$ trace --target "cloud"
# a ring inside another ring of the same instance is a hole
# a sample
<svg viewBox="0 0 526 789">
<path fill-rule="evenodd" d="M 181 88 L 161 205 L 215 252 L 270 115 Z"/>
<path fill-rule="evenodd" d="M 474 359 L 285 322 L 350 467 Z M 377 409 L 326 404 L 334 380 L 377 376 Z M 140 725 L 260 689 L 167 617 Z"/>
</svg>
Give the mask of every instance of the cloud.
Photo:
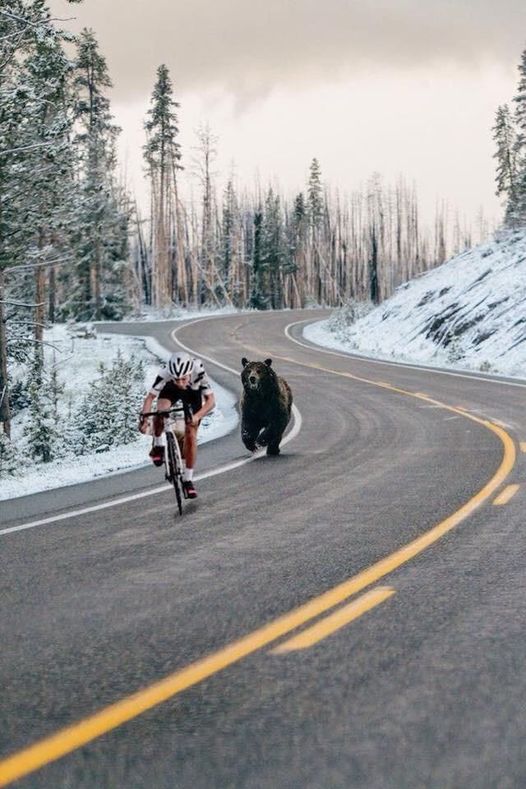
<svg viewBox="0 0 526 789">
<path fill-rule="evenodd" d="M 490 61 L 510 67 L 518 62 L 524 45 L 524 0 L 372 0 L 267 0 L 261 3 L 250 0 L 88 0 L 79 6 L 68 5 L 62 0 L 51 0 L 52 9 L 60 17 L 77 17 L 68 27 L 93 27 L 107 59 L 115 86 L 114 97 L 119 100 L 131 100 L 151 93 L 157 67 L 161 62 L 168 65 L 178 93 L 218 88 L 232 93 L 240 105 L 279 86 L 291 86 L 331 80 L 369 70 L 406 69 L 442 63 L 453 64 L 472 69 Z"/>
</svg>

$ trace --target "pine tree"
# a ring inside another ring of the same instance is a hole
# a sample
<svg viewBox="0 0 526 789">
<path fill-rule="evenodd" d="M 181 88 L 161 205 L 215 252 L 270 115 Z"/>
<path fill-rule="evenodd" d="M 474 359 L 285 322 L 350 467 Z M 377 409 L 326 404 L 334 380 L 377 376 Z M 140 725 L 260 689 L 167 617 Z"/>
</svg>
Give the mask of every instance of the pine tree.
<svg viewBox="0 0 526 789">
<path fill-rule="evenodd" d="M 260 287 L 267 297 L 271 308 L 279 309 L 283 306 L 282 291 L 282 267 L 285 255 L 283 232 L 283 223 L 279 196 L 275 194 L 273 189 L 269 188 L 265 202 L 265 208 L 262 227 L 261 244 L 261 270 Z"/>
<path fill-rule="evenodd" d="M 303 192 L 300 192 L 295 198 L 290 229 L 290 242 L 289 240 L 291 262 L 290 267 L 290 272 L 292 281 L 293 291 L 291 295 L 291 307 L 294 302 L 296 307 L 303 307 L 305 303 L 305 298 L 304 294 L 305 286 L 304 282 L 306 261 L 306 253 L 308 241 L 308 232 L 309 220 L 307 207 Z"/>
<path fill-rule="evenodd" d="M 81 453 L 92 451 L 101 452 L 114 447 L 129 443 L 137 439 L 137 417 L 143 397 L 144 371 L 142 362 L 132 357 L 126 361 L 119 350 L 109 369 L 102 364 L 99 368 L 99 377 L 91 382 L 87 393 L 82 400 L 74 421 L 79 424 L 78 446 Z"/>
<path fill-rule="evenodd" d="M 251 292 L 249 306 L 259 310 L 268 308 L 268 295 L 265 291 L 264 268 L 264 264 L 262 260 L 262 237 L 263 211 L 259 207 L 255 212 L 253 218 L 254 239 L 251 269 Z"/>
<path fill-rule="evenodd" d="M 28 252 L 34 265 L 35 339 L 38 347 L 42 348 L 49 262 L 58 257 L 64 242 L 64 237 L 74 220 L 72 205 L 74 201 L 74 169 L 75 155 L 71 139 L 73 119 L 71 103 L 70 80 L 72 65 L 65 53 L 60 37 L 50 35 L 36 42 L 34 49 L 26 60 L 18 83 L 25 86 L 26 93 L 25 120 L 19 138 L 27 149 L 24 159 L 27 170 L 25 193 L 26 212 L 24 225 L 28 238 Z"/>
<path fill-rule="evenodd" d="M 518 68 L 520 77 L 518 86 L 517 95 L 513 98 L 516 105 L 515 117 L 518 131 L 515 146 L 515 151 L 517 174 L 514 205 L 512 206 L 513 212 L 512 222 L 522 224 L 526 224 L 526 50 L 523 50 L 521 61 Z"/>
<path fill-rule="evenodd" d="M 157 70 L 157 78 L 152 95 L 148 118 L 144 124 L 147 135 L 147 142 L 143 149 L 151 185 L 152 205 L 152 250 L 151 257 L 152 279 L 152 302 L 157 307 L 164 307 L 171 303 L 173 294 L 173 280 L 170 229 L 170 218 L 174 209 L 174 199 L 177 207 L 177 171 L 182 169 L 180 145 L 177 141 L 179 131 L 176 111 L 179 105 L 173 98 L 173 87 L 167 66 L 163 64 Z"/>
<path fill-rule="evenodd" d="M 509 225 L 513 224 L 517 209 L 517 137 L 510 110 L 509 105 L 501 105 L 497 111 L 495 125 L 493 129 L 494 134 L 493 138 L 497 147 L 494 157 L 497 161 L 496 182 L 497 187 L 496 192 L 498 196 L 502 195 L 506 196 L 505 217 L 505 223 Z"/>
<path fill-rule="evenodd" d="M 311 227 L 315 232 L 319 229 L 323 216 L 324 209 L 323 202 L 323 190 L 321 180 L 321 169 L 317 159 L 313 158 L 310 167 L 310 171 L 308 185 L 308 210 Z"/>
<path fill-rule="evenodd" d="M 323 202 L 323 192 L 321 180 L 321 172 L 318 160 L 314 158 L 311 163 L 308 185 L 308 209 L 310 229 L 309 250 L 306 275 L 308 291 L 312 300 L 319 304 L 322 299 L 323 284 L 321 270 L 322 261 L 321 256 L 321 232 L 324 209 Z"/>
<path fill-rule="evenodd" d="M 143 397 L 144 371 L 143 363 L 132 355 L 129 359 L 125 359 L 119 351 L 113 363 L 109 377 L 112 383 L 111 389 L 113 398 L 117 400 L 113 423 L 113 438 L 114 444 L 119 445 L 130 443 L 137 439 L 137 414 L 140 410 Z"/>
<path fill-rule="evenodd" d="M 10 476 L 16 476 L 20 469 L 20 461 L 15 447 L 5 433 L 1 430 L 0 435 L 0 479 Z"/>
<path fill-rule="evenodd" d="M 62 48 L 66 35 L 56 30 L 44 0 L 7 0 L 0 10 L 0 159 L 0 420 L 8 436 L 10 431 L 9 390 L 7 359 L 9 329 L 4 307 L 9 286 L 9 278 L 20 264 L 37 261 L 37 275 L 29 294 L 23 294 L 26 301 L 33 298 L 35 289 L 42 302 L 45 282 L 43 265 L 46 261 L 47 252 L 55 242 L 55 234 L 64 222 L 65 204 L 62 185 L 69 177 L 68 115 L 66 88 L 69 65 Z M 37 340 L 41 331 L 43 310 L 36 315 Z"/>
<path fill-rule="evenodd" d="M 380 301 L 380 272 L 381 254 L 384 237 L 384 222 L 381 180 L 379 174 L 375 173 L 370 180 L 368 187 L 368 226 L 367 230 L 369 249 L 368 271 L 369 287 L 369 297 L 370 301 L 377 305 Z"/>
<path fill-rule="evenodd" d="M 41 355 L 36 351 L 30 374 L 29 394 L 30 398 L 29 419 L 24 432 L 27 439 L 30 456 L 38 461 L 46 463 L 54 459 L 58 446 L 60 435 L 54 410 L 55 394 L 48 378 L 45 373 Z"/>
<path fill-rule="evenodd" d="M 82 320 L 121 317 L 122 310 L 116 315 L 113 303 L 115 299 L 115 290 L 120 288 L 118 301 L 124 302 L 122 283 L 124 276 L 122 262 L 128 254 L 127 244 L 129 213 L 126 196 L 121 193 L 115 182 L 116 155 L 115 146 L 120 129 L 114 124 L 107 92 L 112 86 L 105 59 L 100 53 L 98 43 L 92 30 L 84 29 L 80 34 L 74 73 L 74 82 L 77 94 L 75 113 L 78 131 L 76 139 L 80 160 L 80 191 L 78 203 L 78 227 L 75 239 L 78 260 L 76 280 L 74 286 L 72 313 Z"/>
<path fill-rule="evenodd" d="M 229 291 L 235 304 L 240 307 L 241 279 L 240 265 L 241 267 L 240 252 L 238 247 L 240 234 L 239 219 L 239 208 L 232 178 L 229 178 L 224 194 L 221 227 L 220 274 L 225 286 Z"/>
</svg>

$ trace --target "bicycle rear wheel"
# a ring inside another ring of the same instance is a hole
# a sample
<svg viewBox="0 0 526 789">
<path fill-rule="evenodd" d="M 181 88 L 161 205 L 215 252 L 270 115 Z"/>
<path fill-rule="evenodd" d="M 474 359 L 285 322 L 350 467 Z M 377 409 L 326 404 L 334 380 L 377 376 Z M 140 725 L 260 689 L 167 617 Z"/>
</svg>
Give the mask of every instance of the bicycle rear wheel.
<svg viewBox="0 0 526 789">
<path fill-rule="evenodd" d="M 182 514 L 182 500 L 183 496 L 182 489 L 182 471 L 179 448 L 175 446 L 176 440 L 172 433 L 167 431 L 166 435 L 167 443 L 167 456 L 169 467 L 169 474 L 174 490 L 177 504 L 180 516 Z"/>
</svg>

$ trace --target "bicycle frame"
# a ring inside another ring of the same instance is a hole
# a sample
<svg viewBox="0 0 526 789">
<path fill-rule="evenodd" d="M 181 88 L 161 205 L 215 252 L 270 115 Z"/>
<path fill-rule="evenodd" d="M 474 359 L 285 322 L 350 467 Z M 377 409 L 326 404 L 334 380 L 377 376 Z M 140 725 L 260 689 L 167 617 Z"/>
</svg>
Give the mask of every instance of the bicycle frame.
<svg viewBox="0 0 526 789">
<path fill-rule="evenodd" d="M 185 423 L 189 418 L 190 413 L 187 405 L 183 403 L 183 405 L 178 407 L 173 407 L 167 410 L 162 410 L 143 414 L 144 417 L 163 417 L 163 429 L 166 439 L 166 450 L 164 455 L 165 473 L 165 477 L 173 486 L 177 504 L 180 516 L 182 514 L 182 499 L 186 497 L 183 485 L 183 472 L 184 468 L 181 450 L 178 438 L 175 432 L 175 424 L 178 420 L 173 419 L 174 414 L 184 414 Z"/>
</svg>

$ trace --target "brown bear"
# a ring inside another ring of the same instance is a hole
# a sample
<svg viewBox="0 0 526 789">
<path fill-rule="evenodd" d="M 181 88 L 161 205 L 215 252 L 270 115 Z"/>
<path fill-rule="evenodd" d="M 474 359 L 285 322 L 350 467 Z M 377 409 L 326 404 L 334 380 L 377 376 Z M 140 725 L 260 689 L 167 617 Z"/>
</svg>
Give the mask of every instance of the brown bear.
<svg viewBox="0 0 526 789">
<path fill-rule="evenodd" d="M 267 455 L 279 455 L 279 445 L 286 427 L 290 419 L 292 403 L 292 394 L 288 383 L 271 368 L 272 361 L 269 357 L 264 362 L 250 361 L 243 356 L 241 378 L 243 386 L 243 391 L 240 403 L 242 420 L 241 425 L 241 434 L 244 445 L 249 451 L 255 451 L 258 447 L 267 446 Z"/>
</svg>

